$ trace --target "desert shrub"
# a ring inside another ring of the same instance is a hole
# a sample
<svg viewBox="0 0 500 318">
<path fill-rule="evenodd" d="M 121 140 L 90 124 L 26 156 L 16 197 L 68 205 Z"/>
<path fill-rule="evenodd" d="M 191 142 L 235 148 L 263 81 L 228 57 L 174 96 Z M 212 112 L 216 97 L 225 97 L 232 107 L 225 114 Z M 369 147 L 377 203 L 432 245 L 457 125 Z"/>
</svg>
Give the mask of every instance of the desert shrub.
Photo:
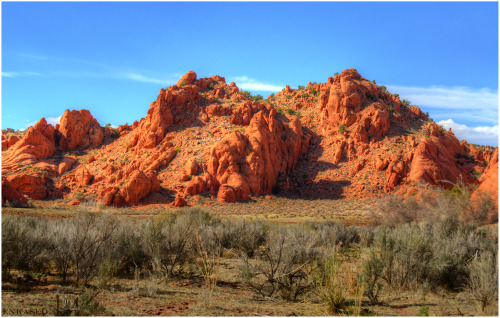
<svg viewBox="0 0 500 318">
<path fill-rule="evenodd" d="M 118 272 L 119 261 L 110 258 L 106 258 L 101 262 L 99 264 L 98 269 L 96 277 L 96 284 L 99 289 L 108 289 L 111 281 L 117 276 Z"/>
<path fill-rule="evenodd" d="M 456 291 L 464 287 L 469 276 L 469 270 L 468 265 L 473 259 L 475 255 L 490 251 L 496 251 L 497 245 L 489 239 L 484 232 L 476 232 L 475 227 L 467 226 L 463 224 L 451 222 L 447 222 L 444 224 L 437 224 L 434 228 L 434 258 L 432 264 L 433 268 L 431 278 L 431 282 L 435 285 L 445 286 L 449 289 Z"/>
<path fill-rule="evenodd" d="M 371 304 L 375 305 L 379 303 L 378 296 L 382 288 L 381 280 L 384 267 L 383 260 L 372 251 L 370 251 L 370 255 L 363 262 L 362 280 L 365 285 L 365 294 L 369 299 Z"/>
<path fill-rule="evenodd" d="M 375 246 L 380 250 L 382 263 L 383 263 L 382 277 L 391 287 L 405 289 L 414 288 L 418 284 L 424 282 L 429 275 L 433 253 L 432 244 L 433 240 L 430 231 L 424 226 L 404 224 L 394 229 L 383 228 L 379 231 L 375 241 Z"/>
<path fill-rule="evenodd" d="M 469 265 L 470 273 L 467 286 L 468 292 L 471 298 L 472 299 L 477 302 L 482 313 L 484 313 L 486 306 L 498 298 L 498 274 L 497 255 L 493 252 L 488 252 L 480 256 L 476 255 Z"/>
<path fill-rule="evenodd" d="M 311 273 L 313 269 L 313 265 L 320 257 L 321 253 L 317 247 L 313 234 L 315 232 L 307 231 L 302 227 L 290 227 L 282 227 L 269 231 L 266 236 L 265 244 L 259 249 L 259 253 L 256 260 L 252 260 L 245 256 L 242 257 L 243 261 L 242 272 L 244 279 L 249 286 L 262 296 L 279 296 L 288 301 L 296 300 L 300 295 L 310 290 L 312 286 Z"/>
<path fill-rule="evenodd" d="M 120 137 L 120 134 L 117 128 L 113 129 L 112 130 L 111 137 L 114 139 L 116 139 Z"/>
<path fill-rule="evenodd" d="M 359 237 L 359 246 L 362 247 L 368 247 L 372 246 L 374 240 L 375 234 L 375 232 L 373 228 L 369 227 L 361 226 L 363 227 L 356 227 Z"/>
<path fill-rule="evenodd" d="M 117 227 L 117 219 L 107 215 L 99 217 L 95 214 L 84 212 L 80 212 L 70 220 L 69 238 L 72 254 L 72 262 L 74 266 L 75 276 L 75 283 L 78 285 L 88 285 L 92 279 L 97 276 L 100 264 L 110 255 L 112 248 L 112 236 Z"/>
<path fill-rule="evenodd" d="M 467 212 L 467 216 L 468 220 L 473 222 L 479 225 L 490 224 L 498 223 L 498 209 L 492 196 L 488 192 L 483 192 L 478 195 L 474 201 L 469 202 Z"/>
<path fill-rule="evenodd" d="M 187 86 L 187 81 L 182 81 L 180 84 L 181 87 L 185 86 L 186 84 Z"/>
<path fill-rule="evenodd" d="M 347 287 L 341 275 L 341 267 L 342 263 L 338 256 L 335 254 L 316 268 L 313 274 L 314 290 L 320 301 L 325 306 L 325 310 L 328 315 L 333 315 L 341 313 L 344 308 L 347 294 Z"/>
<path fill-rule="evenodd" d="M 204 210 L 200 208 L 192 208 L 178 215 L 173 215 L 169 217 L 163 216 L 152 218 L 144 224 L 142 232 L 144 250 L 150 261 L 150 265 L 154 273 L 164 276 L 166 278 L 192 272 L 191 264 L 193 263 L 193 259 L 197 252 L 193 232 L 202 225 L 213 225 L 220 222 L 220 220 L 213 218 Z"/>
<path fill-rule="evenodd" d="M 418 201 L 413 197 L 404 197 L 400 195 L 393 194 L 387 196 L 380 200 L 370 207 L 370 210 L 374 219 L 386 225 L 391 226 L 419 221 L 424 219 L 429 215 L 429 211 L 420 205 Z"/>
<path fill-rule="evenodd" d="M 296 113 L 296 111 L 290 108 L 289 107 L 286 111 L 287 114 L 291 115 L 295 115 Z"/>
<path fill-rule="evenodd" d="M 342 124 L 339 126 L 339 132 L 340 134 L 344 134 L 344 133 L 346 130 L 346 126 Z"/>
<path fill-rule="evenodd" d="M 214 82 L 211 82 L 209 85 L 209 89 L 214 89 L 215 86 Z"/>
<path fill-rule="evenodd" d="M 50 252 L 51 258 L 54 262 L 56 267 L 64 282 L 66 282 L 68 274 L 70 270 L 72 265 L 73 255 L 72 245 L 70 239 L 72 235 L 74 228 L 66 218 L 61 220 L 56 220 L 52 222 L 49 231 L 50 243 L 51 247 Z"/>
<path fill-rule="evenodd" d="M 254 257 L 255 253 L 258 249 L 265 241 L 265 235 L 264 224 L 258 221 L 254 222 L 249 222 L 245 220 L 236 220 L 223 223 L 223 227 L 222 246 L 227 249 L 233 248 L 250 258 Z"/>
<path fill-rule="evenodd" d="M 324 246 L 330 248 L 339 247 L 343 247 L 348 248 L 355 244 L 359 243 L 360 239 L 359 233 L 357 228 L 353 226 L 346 226 L 342 223 L 338 223 L 327 221 L 314 226 L 318 233 L 319 238 L 319 242 Z"/>
<path fill-rule="evenodd" d="M 220 261 L 222 254 L 222 224 L 209 225 L 203 224 L 194 229 L 194 235 L 198 257 L 197 258 L 196 263 L 206 285 L 209 289 L 209 291 L 213 291 L 216 286 L 218 278 L 220 266 Z"/>
<path fill-rule="evenodd" d="M 306 89 L 305 88 L 305 86 L 303 85 L 298 85 L 298 90 Z"/>
<path fill-rule="evenodd" d="M 259 101 L 263 99 L 263 96 L 259 94 L 258 95 L 252 96 L 252 101 Z"/>
<path fill-rule="evenodd" d="M 25 271 L 29 273 L 33 271 L 42 271 L 48 265 L 49 257 L 48 253 L 49 245 L 49 238 L 47 234 L 47 220 L 34 217 L 22 217 L 11 215 L 2 215 L 2 274 L 9 275 L 11 269 L 17 269 Z"/>
<path fill-rule="evenodd" d="M 130 276 L 134 274 L 136 269 L 140 269 L 141 268 L 150 261 L 143 247 L 143 238 L 141 237 L 140 224 L 136 224 L 129 220 L 121 220 L 119 225 L 113 236 L 113 255 L 112 259 L 118 260 L 117 269 L 117 275 Z"/>
</svg>

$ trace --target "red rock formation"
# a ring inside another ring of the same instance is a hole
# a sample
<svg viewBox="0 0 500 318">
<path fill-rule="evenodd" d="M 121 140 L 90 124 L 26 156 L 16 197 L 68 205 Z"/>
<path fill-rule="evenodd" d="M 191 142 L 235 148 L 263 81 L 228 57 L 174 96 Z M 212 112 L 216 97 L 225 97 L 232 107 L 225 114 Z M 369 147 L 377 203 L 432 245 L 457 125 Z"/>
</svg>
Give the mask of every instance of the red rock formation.
<svg viewBox="0 0 500 318">
<path fill-rule="evenodd" d="M 264 111 L 254 115 L 244 134 L 238 131 L 234 132 L 215 145 L 210 154 L 210 158 L 207 165 L 207 172 L 220 186 L 218 197 L 219 202 L 233 202 L 237 200 L 247 199 L 250 193 L 256 194 L 271 193 L 279 173 L 287 174 L 294 168 L 300 156 L 308 147 L 310 136 L 305 136 L 299 120 L 294 116 L 277 118 L 276 110 L 272 109 L 267 117 Z"/>
<path fill-rule="evenodd" d="M 472 193 L 471 200 L 476 206 L 480 204 L 481 198 L 483 195 L 487 195 L 491 197 L 494 201 L 495 207 L 490 213 L 489 218 L 490 223 L 498 222 L 498 157 L 498 148 L 496 148 L 489 166 L 479 180 L 480 184 L 478 188 Z"/>
<path fill-rule="evenodd" d="M 397 102 L 388 99 L 380 92 L 375 84 L 363 78 L 353 69 L 349 69 L 342 72 L 342 74 L 333 78 L 329 78 L 327 83 L 321 85 L 321 93 L 319 99 L 319 110 L 322 116 L 323 129 L 323 133 L 338 132 L 341 124 L 347 127 L 357 123 L 356 131 L 359 141 L 367 142 L 369 137 L 374 137 L 378 138 L 385 135 L 388 131 L 390 127 L 389 110 L 390 106 L 400 106 Z M 372 99 L 377 96 L 383 96 L 384 103 Z"/>
<path fill-rule="evenodd" d="M 199 164 L 193 159 L 191 159 L 187 161 L 185 165 L 185 171 L 187 175 L 196 175 L 198 172 L 199 168 Z"/>
<path fill-rule="evenodd" d="M 70 170 L 72 167 L 77 161 L 76 157 L 68 156 L 66 157 L 64 157 L 62 161 L 59 165 L 58 167 L 58 171 L 59 175 L 63 175 L 66 171 Z"/>
<path fill-rule="evenodd" d="M 31 198 L 35 200 L 39 200 L 43 199 L 48 195 L 47 184 L 47 178 L 42 176 L 38 176 L 25 174 L 17 174 L 19 175 L 7 176 L 6 179 L 11 187 L 19 193 L 24 194 Z"/>
<path fill-rule="evenodd" d="M 14 160 L 12 161 L 19 161 L 16 159 L 27 158 L 23 155 L 30 155 L 36 158 L 44 158 L 53 155 L 56 151 L 54 139 L 54 127 L 46 122 L 45 118 L 41 118 L 38 123 L 33 126 L 28 128 L 24 137 L 13 146 L 9 158 Z"/>
<path fill-rule="evenodd" d="M 197 76 L 195 72 L 191 70 L 181 77 L 177 83 L 177 86 L 182 86 L 187 84 L 191 84 L 196 80 Z"/>
<path fill-rule="evenodd" d="M 161 89 L 156 101 L 152 103 L 146 117 L 140 123 L 133 142 L 130 146 L 133 147 L 137 144 L 141 148 L 153 148 L 162 141 L 169 128 L 175 123 L 185 120 L 189 121 L 193 119 L 195 115 L 198 111 L 195 103 L 202 98 L 198 94 L 198 86 L 189 84 L 196 80 L 196 74 L 191 72 L 183 76 L 183 81 L 189 83 L 183 86 L 175 85 L 171 87 L 166 91 Z M 191 80 L 194 75 L 193 81 Z"/>
<path fill-rule="evenodd" d="M 432 123 L 428 126 L 429 138 L 425 138 L 416 149 L 409 174 L 409 179 L 416 182 L 423 181 L 431 184 L 444 186 L 448 188 L 454 187 L 452 183 L 462 180 L 467 183 L 471 181 L 469 176 L 459 169 L 456 162 L 456 156 L 465 154 L 464 150 L 457 138 L 452 133 L 443 131 L 441 135 L 438 124 Z"/>
<path fill-rule="evenodd" d="M 139 201 L 148 195 L 152 191 L 160 191 L 160 184 L 155 171 L 144 172 L 136 169 L 130 176 L 124 186 L 120 188 L 116 187 L 111 187 L 107 188 L 100 193 L 99 198 L 102 203 L 106 205 L 120 206 L 129 205 L 137 205 Z"/>
<path fill-rule="evenodd" d="M 65 150 L 70 150 L 78 148 L 85 148 L 90 146 L 97 147 L 102 143 L 104 135 L 101 127 L 95 118 L 93 118 L 89 111 L 84 109 L 79 111 L 75 110 L 71 111 L 67 109 L 61 117 L 60 123 L 57 127 L 57 137 L 59 140 L 59 148 Z"/>
<path fill-rule="evenodd" d="M 12 186 L 6 177 L 2 178 L 2 205 L 4 205 L 7 201 L 11 202 L 14 206 L 20 206 L 20 207 L 27 204 L 28 202 L 27 198 L 25 197 Z"/>
</svg>

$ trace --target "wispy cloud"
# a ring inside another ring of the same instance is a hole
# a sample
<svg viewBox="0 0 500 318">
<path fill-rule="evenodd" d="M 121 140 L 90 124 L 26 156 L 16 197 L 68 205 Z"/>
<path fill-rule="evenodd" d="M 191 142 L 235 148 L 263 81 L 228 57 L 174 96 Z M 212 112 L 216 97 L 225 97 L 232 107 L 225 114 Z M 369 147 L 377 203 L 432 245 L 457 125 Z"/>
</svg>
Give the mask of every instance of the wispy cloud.
<svg viewBox="0 0 500 318">
<path fill-rule="evenodd" d="M 447 129 L 451 128 L 456 137 L 460 140 L 464 139 L 471 143 L 485 145 L 498 146 L 498 125 L 492 126 L 487 126 L 469 127 L 465 125 L 456 123 L 451 119 L 446 120 L 442 120 L 437 123 Z"/>
<path fill-rule="evenodd" d="M 465 87 L 419 87 L 391 85 L 386 86 L 393 93 L 398 93 L 403 98 L 409 99 L 414 104 L 430 110 L 429 111 L 432 118 L 444 120 L 448 118 L 468 122 L 473 121 L 480 123 L 498 124 L 498 91 L 487 88 L 483 88 L 477 89 Z"/>
<path fill-rule="evenodd" d="M 163 79 L 152 77 L 145 76 L 141 74 L 135 73 L 127 73 L 126 75 L 125 73 L 125 78 L 136 81 L 164 85 L 170 85 L 174 84 L 178 81 L 172 78 L 168 79 Z"/>
<path fill-rule="evenodd" d="M 20 56 L 26 58 L 40 60 L 46 60 L 49 58 L 46 56 L 34 54 L 20 53 L 17 54 Z"/>
<path fill-rule="evenodd" d="M 270 84 L 261 82 L 257 80 L 250 78 L 246 76 L 235 76 L 237 77 L 228 78 L 229 83 L 230 82 L 235 82 L 237 86 L 241 89 L 245 90 L 258 91 L 263 91 L 276 92 L 280 91 L 285 87 L 283 86 Z"/>
<path fill-rule="evenodd" d="M 19 77 L 36 76 L 42 76 L 42 74 L 34 72 L 2 72 L 2 77 L 13 78 Z"/>
</svg>

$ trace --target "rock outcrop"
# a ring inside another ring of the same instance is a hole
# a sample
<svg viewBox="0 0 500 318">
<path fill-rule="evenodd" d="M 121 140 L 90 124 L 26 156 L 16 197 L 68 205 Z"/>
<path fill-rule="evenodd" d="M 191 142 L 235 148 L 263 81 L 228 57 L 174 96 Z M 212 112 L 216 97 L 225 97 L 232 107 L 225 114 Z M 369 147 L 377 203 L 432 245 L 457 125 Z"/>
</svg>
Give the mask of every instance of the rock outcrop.
<svg viewBox="0 0 500 318">
<path fill-rule="evenodd" d="M 300 157 L 308 148 L 311 135 L 304 135 L 300 121 L 296 116 L 287 117 L 277 114 L 275 108 L 270 108 L 267 116 L 265 111 L 256 113 L 243 133 L 236 131 L 214 146 L 210 153 L 210 158 L 207 164 L 207 173 L 216 181 L 214 186 L 221 185 L 216 199 L 220 202 L 232 202 L 247 199 L 249 194 L 266 194 L 271 193 L 279 174 L 285 174 L 292 171 Z"/>
<path fill-rule="evenodd" d="M 41 118 L 34 126 L 28 128 L 24 137 L 11 148 L 11 152 L 8 158 L 16 161 L 16 159 L 27 158 L 22 155 L 28 155 L 37 159 L 52 156 L 56 151 L 54 136 L 54 127 L 46 122 L 45 118 Z"/>
<path fill-rule="evenodd" d="M 79 111 L 75 110 L 66 110 L 60 120 L 60 124 L 56 126 L 57 134 L 56 134 L 59 146 L 59 149 L 66 150 L 70 150 L 78 148 L 86 148 L 90 146 L 97 147 L 102 143 L 104 135 L 101 127 L 95 118 L 92 116 L 88 110 L 83 109 Z"/>
</svg>

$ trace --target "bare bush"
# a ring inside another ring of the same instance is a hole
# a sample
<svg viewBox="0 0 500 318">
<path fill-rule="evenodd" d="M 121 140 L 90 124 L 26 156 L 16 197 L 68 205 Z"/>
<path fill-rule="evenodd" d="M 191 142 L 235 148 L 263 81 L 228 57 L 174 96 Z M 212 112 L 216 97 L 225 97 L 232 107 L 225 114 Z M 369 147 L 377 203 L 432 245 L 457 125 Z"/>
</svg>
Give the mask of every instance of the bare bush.
<svg viewBox="0 0 500 318">
<path fill-rule="evenodd" d="M 246 255 L 251 258 L 254 257 L 255 253 L 258 249 L 265 241 L 264 223 L 258 221 L 254 222 L 249 222 L 245 220 L 233 220 L 231 221 L 227 221 L 223 223 L 222 242 L 222 246 L 228 249 L 233 248 Z"/>
<path fill-rule="evenodd" d="M 310 275 L 313 269 L 313 265 L 319 259 L 321 255 L 312 231 L 307 231 L 303 228 L 299 227 L 280 227 L 269 232 L 266 237 L 265 245 L 260 248 L 257 261 L 251 260 L 246 256 L 243 257 L 243 264 L 242 271 L 245 279 L 249 286 L 262 296 L 273 296 L 278 295 L 287 301 L 296 300 L 298 296 L 308 291 L 312 286 Z"/>
<path fill-rule="evenodd" d="M 71 220 L 72 229 L 70 231 L 70 243 L 72 254 L 72 260 L 75 270 L 76 285 L 88 285 L 93 278 L 98 274 L 99 265 L 107 258 L 112 249 L 111 242 L 111 238 L 117 226 L 116 219 L 109 216 L 103 216 L 99 217 L 95 214 L 81 212 L 73 218 Z"/>
<path fill-rule="evenodd" d="M 143 240 L 140 229 L 141 224 L 128 219 L 120 221 L 116 230 L 112 238 L 113 246 L 112 259 L 118 260 L 117 274 L 125 276 L 134 276 L 135 270 L 141 268 L 150 261 L 143 247 Z"/>
<path fill-rule="evenodd" d="M 161 216 L 149 220 L 145 225 L 142 232 L 144 248 L 145 253 L 150 259 L 153 272 L 163 275 L 167 278 L 171 276 L 177 276 L 189 271 L 197 251 L 194 235 L 194 231 L 202 225 L 218 224 L 220 221 L 211 217 L 207 212 L 199 208 L 192 208 L 179 215 L 174 215 L 169 217 Z"/>
<path fill-rule="evenodd" d="M 67 218 L 60 220 L 56 220 L 52 222 L 49 228 L 49 235 L 51 244 L 50 254 L 52 259 L 55 263 L 56 267 L 64 282 L 66 282 L 68 274 L 71 268 L 73 260 L 73 246 L 71 242 L 71 238 L 73 235 L 74 227 Z"/>
<path fill-rule="evenodd" d="M 480 256 L 476 255 L 469 265 L 470 271 L 470 277 L 468 280 L 468 291 L 472 299 L 477 302 L 482 313 L 484 313 L 485 307 L 498 297 L 498 275 L 497 256 L 493 253 L 485 253 Z"/>
<path fill-rule="evenodd" d="M 434 256 L 432 268 L 431 282 L 435 285 L 439 285 L 444 286 L 452 290 L 458 290 L 464 286 L 469 275 L 469 270 L 467 266 L 474 256 L 482 250 L 487 247 L 484 242 L 485 236 L 472 230 L 456 230 L 452 232 L 440 231 L 435 229 Z M 437 227 L 438 230 L 443 227 Z"/>
</svg>

